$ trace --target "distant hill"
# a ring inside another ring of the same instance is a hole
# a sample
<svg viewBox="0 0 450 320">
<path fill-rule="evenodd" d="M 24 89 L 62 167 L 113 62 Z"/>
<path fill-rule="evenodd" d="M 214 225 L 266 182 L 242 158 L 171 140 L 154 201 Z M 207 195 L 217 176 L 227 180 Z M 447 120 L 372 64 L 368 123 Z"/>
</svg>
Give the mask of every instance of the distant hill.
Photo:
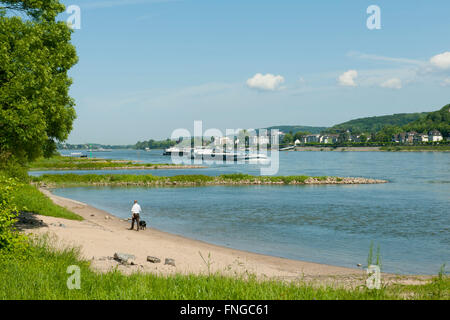
<svg viewBox="0 0 450 320">
<path fill-rule="evenodd" d="M 324 127 L 304 126 L 297 126 L 291 125 L 293 126 L 286 125 L 283 125 L 279 126 L 274 126 L 266 128 L 263 128 L 269 130 L 273 129 L 277 129 L 282 132 L 285 133 L 293 132 L 294 134 L 299 131 L 304 132 L 308 132 L 312 134 L 318 134 L 327 129 L 328 129 L 328 127 Z"/>
<path fill-rule="evenodd" d="M 403 127 L 406 131 L 415 131 L 421 133 L 427 133 L 432 130 L 437 130 L 441 132 L 445 138 L 450 135 L 450 103 L 439 110 L 434 112 L 429 112 L 426 116 L 408 124 Z"/>
<path fill-rule="evenodd" d="M 402 127 L 415 121 L 423 119 L 429 114 L 427 111 L 422 113 L 403 113 L 390 115 L 369 117 L 364 118 L 360 118 L 352 120 L 339 124 L 325 130 L 328 133 L 335 133 L 344 131 L 349 130 L 354 133 L 359 133 L 363 132 L 370 133 L 375 133 L 381 130 L 386 126 L 391 126 Z"/>
<path fill-rule="evenodd" d="M 57 149 L 60 150 L 64 149 L 75 150 L 80 150 L 97 149 L 101 148 L 106 149 L 128 149 L 133 147 L 135 146 L 127 145 L 106 145 L 94 143 L 77 144 L 57 143 Z"/>
</svg>

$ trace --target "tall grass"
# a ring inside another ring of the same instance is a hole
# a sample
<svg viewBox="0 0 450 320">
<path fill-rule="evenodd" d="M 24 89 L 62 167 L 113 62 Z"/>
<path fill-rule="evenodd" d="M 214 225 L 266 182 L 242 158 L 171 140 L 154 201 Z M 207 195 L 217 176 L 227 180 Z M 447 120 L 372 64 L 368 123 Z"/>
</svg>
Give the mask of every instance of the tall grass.
<svg viewBox="0 0 450 320">
<path fill-rule="evenodd" d="M 25 260 L 18 259 L 13 256 L 0 260 L 0 299 L 155 299 L 234 299 L 238 300 L 255 299 L 328 299 L 332 300 L 341 299 L 448 299 L 450 284 L 448 277 L 437 278 L 425 286 L 394 286 L 376 290 L 370 290 L 363 287 L 352 289 L 313 286 L 302 282 L 260 281 L 252 276 L 245 278 L 235 278 L 223 276 L 218 274 L 204 275 L 175 275 L 166 277 L 149 274 L 138 273 L 127 276 L 116 270 L 103 274 L 98 273 L 90 269 L 89 262 L 80 259 L 79 250 L 72 248 L 67 248 L 57 251 L 49 244 L 48 240 L 40 240 L 34 242 Z M 67 267 L 75 264 L 81 268 L 81 289 L 68 290 L 66 283 L 70 275 L 66 273 Z"/>
<path fill-rule="evenodd" d="M 135 168 L 139 167 L 152 168 L 156 169 L 160 167 L 171 167 L 177 165 L 165 163 L 156 164 L 148 163 L 137 163 L 132 161 L 90 158 L 79 158 L 58 156 L 54 156 L 50 158 L 40 158 L 29 164 L 29 168 L 32 170 L 49 170 L 53 169 L 56 170 L 60 169 L 77 170 L 86 170 L 116 168 Z"/>
<path fill-rule="evenodd" d="M 14 190 L 14 203 L 18 210 L 21 211 L 33 212 L 34 213 L 46 216 L 50 216 L 74 220 L 83 220 L 82 217 L 64 208 L 53 203 L 48 197 L 43 194 L 35 187 L 31 185 L 25 184 Z"/>
</svg>

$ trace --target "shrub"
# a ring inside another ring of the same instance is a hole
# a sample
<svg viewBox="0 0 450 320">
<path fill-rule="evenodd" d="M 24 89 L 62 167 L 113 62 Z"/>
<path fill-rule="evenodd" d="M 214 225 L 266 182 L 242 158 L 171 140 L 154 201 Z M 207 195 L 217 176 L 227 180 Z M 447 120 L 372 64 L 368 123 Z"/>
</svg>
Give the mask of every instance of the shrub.
<svg viewBox="0 0 450 320">
<path fill-rule="evenodd" d="M 0 256 L 7 254 L 15 250 L 23 249 L 25 245 L 25 236 L 17 232 L 14 225 L 17 220 L 18 212 L 17 208 L 14 205 L 14 191 L 21 186 L 18 180 L 15 178 L 8 177 L 4 174 L 0 173 Z"/>
</svg>

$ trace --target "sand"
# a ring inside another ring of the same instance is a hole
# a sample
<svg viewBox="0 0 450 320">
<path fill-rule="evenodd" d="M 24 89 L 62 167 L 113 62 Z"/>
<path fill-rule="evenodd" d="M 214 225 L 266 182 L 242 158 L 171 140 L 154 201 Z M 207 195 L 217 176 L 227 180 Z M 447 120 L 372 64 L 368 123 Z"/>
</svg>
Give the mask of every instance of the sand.
<svg viewBox="0 0 450 320">
<path fill-rule="evenodd" d="M 84 203 L 54 195 L 47 189 L 40 190 L 58 205 L 65 207 L 83 217 L 84 221 L 76 221 L 40 215 L 36 217 L 44 222 L 43 227 L 29 229 L 25 232 L 41 235 L 47 234 L 56 239 L 57 246 L 74 246 L 79 247 L 84 258 L 90 260 L 92 268 L 101 272 L 105 272 L 115 267 L 127 274 L 139 271 L 162 275 L 181 274 L 207 274 L 211 272 L 217 272 L 231 276 L 244 276 L 249 273 L 256 275 L 259 279 L 273 278 L 291 281 L 295 280 L 306 281 L 317 280 L 321 283 L 341 283 L 355 285 L 363 284 L 365 271 L 357 267 L 355 262 L 355 268 L 347 268 L 303 261 L 293 260 L 269 256 L 218 246 L 149 228 L 140 231 L 128 230 L 130 223 Z M 115 253 L 122 253 L 134 255 L 133 265 L 123 265 L 112 259 Z M 161 259 L 161 263 L 152 263 L 147 261 L 147 256 L 152 256 Z M 165 265 L 165 258 L 175 259 L 175 266 Z M 400 280 L 398 276 L 389 275 L 388 278 Z M 402 278 L 402 282 L 411 283 L 411 279 Z M 421 280 L 415 277 L 412 281 Z"/>
</svg>

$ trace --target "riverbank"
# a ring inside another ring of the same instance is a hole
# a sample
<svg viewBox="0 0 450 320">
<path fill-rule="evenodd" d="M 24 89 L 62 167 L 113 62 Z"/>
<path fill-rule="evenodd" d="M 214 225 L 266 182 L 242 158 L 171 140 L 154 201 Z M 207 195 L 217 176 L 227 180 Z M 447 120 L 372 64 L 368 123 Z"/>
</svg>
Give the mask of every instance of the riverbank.
<svg viewBox="0 0 450 320">
<path fill-rule="evenodd" d="M 128 230 L 130 223 L 122 220 L 106 212 L 77 201 L 53 195 L 48 189 L 39 189 L 56 204 L 63 207 L 83 217 L 83 221 L 76 221 L 44 216 L 36 216 L 43 224 L 28 231 L 40 235 L 48 233 L 57 239 L 57 243 L 62 246 L 66 245 L 80 247 L 82 256 L 91 261 L 92 268 L 101 272 L 106 272 L 116 268 L 126 274 L 141 272 L 165 276 L 179 274 L 190 275 L 188 274 L 202 275 L 216 273 L 233 277 L 253 275 L 260 279 L 272 279 L 304 281 L 330 285 L 343 285 L 347 287 L 353 287 L 364 284 L 365 278 L 365 272 L 360 269 L 354 269 L 262 255 L 214 245 L 148 228 L 139 232 Z M 385 283 L 422 284 L 430 277 L 386 275 L 383 276 Z M 131 264 L 122 264 L 113 259 L 114 253 L 125 253 L 135 256 Z M 162 263 L 152 263 L 147 261 L 148 256 L 159 258 Z M 175 266 L 164 264 L 165 259 L 173 259 Z M 151 225 L 151 220 L 146 222 Z"/>
<path fill-rule="evenodd" d="M 42 158 L 37 160 L 29 164 L 29 171 L 68 170 L 146 170 L 169 169 L 193 169 L 206 168 L 205 166 L 197 165 L 183 165 L 164 163 L 141 163 L 137 161 L 125 160 L 115 160 L 99 158 L 79 158 L 59 156 L 54 156 L 48 159 Z"/>
<path fill-rule="evenodd" d="M 298 146 L 294 148 L 294 151 L 322 151 L 326 152 L 339 151 L 369 152 L 380 151 L 380 147 L 340 147 L 320 146 Z"/>
<path fill-rule="evenodd" d="M 203 186 L 226 185 L 338 185 L 361 184 L 375 184 L 388 183 L 388 180 L 373 179 L 357 177 L 332 177 L 324 176 L 320 177 L 300 176 L 256 176 L 245 174 L 226 174 L 218 176 L 194 175 L 161 176 L 145 175 L 88 174 L 84 175 L 70 174 L 46 174 L 36 177 L 31 177 L 33 183 L 39 186 L 44 187 L 102 186 Z"/>
<path fill-rule="evenodd" d="M 325 146 L 298 146 L 294 148 L 294 151 L 304 151 L 327 152 L 450 152 L 450 145 L 423 146 L 419 145 L 415 145 L 407 146 L 409 145 L 399 146 L 370 147 L 348 147 L 344 146 L 340 147 L 334 147 L 323 145 Z"/>
<path fill-rule="evenodd" d="M 146 165 L 132 164 L 134 165 L 112 166 L 99 166 L 93 167 L 79 166 L 75 168 L 73 167 L 42 167 L 30 168 L 30 171 L 69 171 L 74 170 L 72 171 L 87 170 L 147 170 L 170 169 L 196 169 L 207 168 L 206 166 L 192 165 L 182 165 L 160 164 L 144 164 Z"/>
</svg>

